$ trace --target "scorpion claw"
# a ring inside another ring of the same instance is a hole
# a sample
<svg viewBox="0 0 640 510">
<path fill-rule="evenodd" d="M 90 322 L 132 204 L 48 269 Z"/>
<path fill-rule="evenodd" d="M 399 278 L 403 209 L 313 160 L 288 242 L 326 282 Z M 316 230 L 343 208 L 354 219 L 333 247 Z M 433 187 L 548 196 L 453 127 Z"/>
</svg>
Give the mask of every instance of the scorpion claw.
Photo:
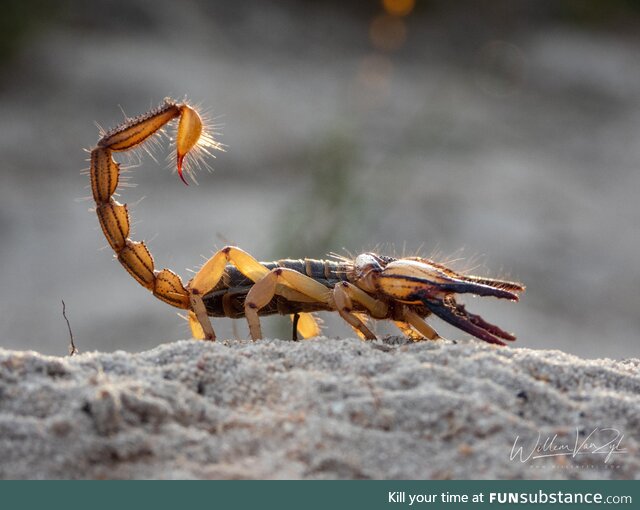
<svg viewBox="0 0 640 510">
<path fill-rule="evenodd" d="M 443 265 L 422 258 L 385 259 L 370 253 L 359 256 L 355 261 L 354 274 L 361 287 L 371 292 L 379 292 L 391 298 L 409 304 L 422 304 L 426 309 L 452 325 L 486 342 L 505 346 L 503 340 L 514 341 L 515 337 L 496 326 L 487 322 L 478 315 L 467 312 L 464 306 L 456 302 L 455 294 L 469 293 L 480 296 L 490 296 L 515 301 L 519 300 L 518 292 L 525 291 L 524 286 L 516 282 L 459 274 Z"/>
<path fill-rule="evenodd" d="M 430 297 L 425 297 L 421 300 L 427 308 L 443 320 L 456 327 L 486 342 L 499 345 L 506 345 L 503 340 L 513 341 L 517 338 L 509 333 L 504 331 L 497 326 L 487 322 L 479 315 L 467 312 L 464 305 L 457 303 L 453 295 L 449 294 L 442 299 Z"/>
<path fill-rule="evenodd" d="M 434 286 L 440 291 L 455 293 L 470 293 L 479 296 L 490 296 L 502 299 L 507 299 L 513 301 L 519 301 L 519 296 L 513 292 L 500 287 L 501 286 L 494 286 L 467 280 L 453 283 L 435 284 Z"/>
</svg>

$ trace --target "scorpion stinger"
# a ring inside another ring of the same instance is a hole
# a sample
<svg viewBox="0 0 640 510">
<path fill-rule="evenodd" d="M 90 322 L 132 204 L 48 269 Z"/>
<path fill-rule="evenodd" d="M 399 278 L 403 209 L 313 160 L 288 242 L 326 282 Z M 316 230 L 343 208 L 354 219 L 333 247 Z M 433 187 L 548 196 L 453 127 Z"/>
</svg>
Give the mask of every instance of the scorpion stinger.
<svg viewBox="0 0 640 510">
<path fill-rule="evenodd" d="M 261 338 L 260 315 L 290 314 L 298 331 L 304 338 L 317 336 L 321 330 L 312 313 L 318 311 L 336 311 L 364 339 L 376 339 L 368 324 L 367 318 L 393 321 L 405 335 L 414 340 L 439 338 L 438 333 L 424 321 L 431 313 L 486 342 L 503 344 L 502 340 L 515 340 L 514 336 L 468 312 L 455 299 L 455 294 L 466 293 L 517 300 L 524 287 L 519 283 L 458 274 L 442 264 L 415 257 L 397 259 L 370 253 L 359 255 L 354 259 L 322 260 L 307 259 L 297 260 L 285 259 L 273 262 L 260 262 L 238 247 L 228 246 L 215 253 L 185 286 L 177 274 L 168 269 L 155 270 L 153 258 L 144 243 L 129 239 L 130 219 L 126 205 L 118 203 L 113 197 L 119 182 L 120 166 L 112 159 L 113 152 L 127 151 L 139 146 L 161 130 L 172 120 L 179 119 L 176 137 L 176 164 L 180 179 L 187 185 L 183 170 L 186 158 L 200 147 L 207 153 L 207 148 L 219 149 L 220 145 L 206 132 L 199 114 L 193 107 L 167 99 L 156 109 L 132 119 L 105 133 L 91 153 L 91 187 L 101 228 L 117 258 L 134 279 L 160 299 L 175 307 L 187 310 L 192 333 L 195 338 L 215 340 L 215 334 L 209 317 L 247 318 L 252 339 Z"/>
</svg>

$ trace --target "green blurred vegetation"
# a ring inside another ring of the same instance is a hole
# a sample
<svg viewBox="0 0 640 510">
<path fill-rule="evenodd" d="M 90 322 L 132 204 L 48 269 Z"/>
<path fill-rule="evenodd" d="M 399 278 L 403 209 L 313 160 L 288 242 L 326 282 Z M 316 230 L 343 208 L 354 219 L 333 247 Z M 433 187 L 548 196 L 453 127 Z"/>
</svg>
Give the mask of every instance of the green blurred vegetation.
<svg viewBox="0 0 640 510">
<path fill-rule="evenodd" d="M 30 38 L 36 37 L 49 25 L 58 21 L 58 14 L 66 9 L 68 2 L 61 2 L 42 0 L 5 0 L 2 4 L 2 9 L 0 17 L 0 66 L 8 63 L 19 51 L 22 46 L 28 42 Z"/>
<path fill-rule="evenodd" d="M 359 247 L 366 242 L 366 205 L 367 189 L 364 183 L 356 182 L 356 172 L 359 150 L 352 138 L 344 131 L 335 130 L 326 134 L 325 138 L 315 146 L 309 149 L 304 167 L 304 176 L 308 181 L 301 194 L 293 197 L 282 215 L 282 222 L 272 249 L 275 257 L 282 257 L 285 253 L 289 258 L 305 257 L 326 258 L 328 252 L 338 250 L 342 247 Z"/>
</svg>

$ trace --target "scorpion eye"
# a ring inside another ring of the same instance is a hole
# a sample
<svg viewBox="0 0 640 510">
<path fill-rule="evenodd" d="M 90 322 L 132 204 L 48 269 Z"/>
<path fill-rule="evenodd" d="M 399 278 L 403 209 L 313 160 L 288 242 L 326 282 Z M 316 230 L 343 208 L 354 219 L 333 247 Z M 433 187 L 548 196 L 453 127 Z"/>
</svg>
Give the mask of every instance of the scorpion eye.
<svg viewBox="0 0 640 510">
<path fill-rule="evenodd" d="M 366 271 L 381 271 L 386 264 L 384 261 L 377 256 L 371 253 L 365 253 L 357 256 L 354 262 L 354 267 L 357 273 L 361 274 Z"/>
</svg>

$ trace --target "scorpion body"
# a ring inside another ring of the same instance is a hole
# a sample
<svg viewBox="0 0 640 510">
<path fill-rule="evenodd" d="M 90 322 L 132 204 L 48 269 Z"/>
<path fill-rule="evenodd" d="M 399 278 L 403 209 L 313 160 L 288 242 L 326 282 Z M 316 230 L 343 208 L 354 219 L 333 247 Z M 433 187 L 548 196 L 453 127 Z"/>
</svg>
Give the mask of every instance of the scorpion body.
<svg viewBox="0 0 640 510">
<path fill-rule="evenodd" d="M 241 318 L 245 317 L 244 305 L 247 294 L 254 283 L 232 265 L 228 265 L 222 278 L 216 287 L 202 297 L 209 316 L 214 317 Z M 270 271 L 277 268 L 285 268 L 309 276 L 330 289 L 341 282 L 346 281 L 345 265 L 330 260 L 301 259 L 297 260 L 285 259 L 272 262 L 260 262 Z M 269 303 L 259 310 L 258 315 L 263 316 L 278 314 L 283 315 L 331 310 L 326 303 L 318 302 L 291 301 L 281 296 L 275 295 Z"/>
<path fill-rule="evenodd" d="M 312 311 L 337 311 L 363 339 L 376 339 L 368 324 L 369 319 L 394 321 L 403 333 L 415 340 L 439 338 L 438 333 L 423 320 L 432 314 L 486 342 L 503 345 L 505 340 L 516 340 L 514 336 L 470 313 L 456 301 L 456 294 L 468 293 L 517 301 L 525 286 L 515 282 L 460 274 L 430 259 L 415 257 L 394 258 L 366 252 L 353 258 L 336 257 L 337 260 L 285 259 L 274 262 L 260 262 L 238 247 L 228 246 L 215 253 L 185 286 L 177 274 L 168 269 L 156 270 L 153 258 L 144 243 L 129 239 L 130 219 L 127 207 L 113 198 L 119 183 L 120 166 L 113 158 L 113 152 L 128 151 L 144 143 L 172 121 L 178 119 L 177 133 L 175 138 L 177 171 L 184 184 L 189 170 L 183 166 L 186 156 L 199 149 L 205 152 L 221 147 L 206 131 L 196 110 L 189 105 L 166 99 L 159 107 L 105 132 L 91 152 L 90 174 L 92 194 L 96 204 L 96 212 L 103 232 L 119 261 L 138 283 L 172 306 L 186 310 L 194 338 L 214 340 L 215 336 L 209 317 L 247 318 L 251 337 L 255 340 L 262 337 L 259 316 L 276 314 L 291 315 L 294 322 L 294 338 L 297 330 L 305 338 L 318 335 L 320 331 Z"/>
</svg>

